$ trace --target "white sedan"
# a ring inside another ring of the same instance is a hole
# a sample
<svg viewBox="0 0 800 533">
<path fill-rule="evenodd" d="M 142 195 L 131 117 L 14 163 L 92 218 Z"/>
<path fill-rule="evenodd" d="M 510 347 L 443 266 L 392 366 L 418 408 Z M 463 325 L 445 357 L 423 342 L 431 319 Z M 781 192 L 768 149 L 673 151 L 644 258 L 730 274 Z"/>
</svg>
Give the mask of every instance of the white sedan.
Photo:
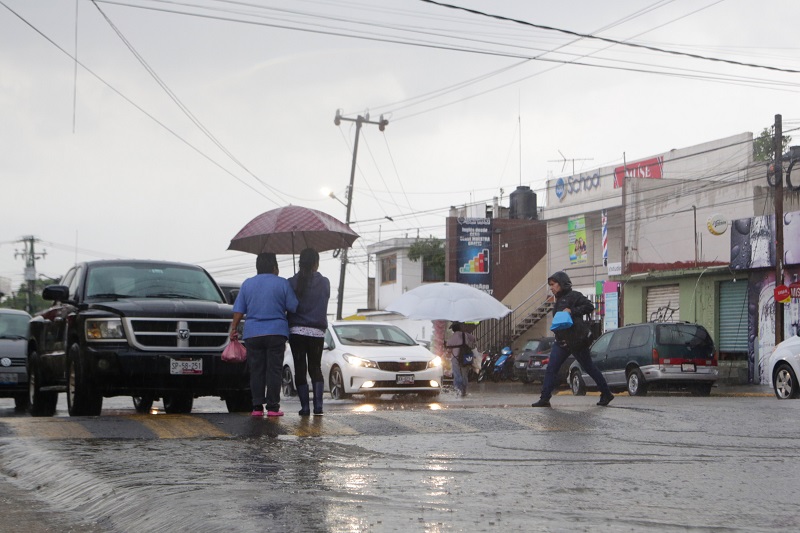
<svg viewBox="0 0 800 533">
<path fill-rule="evenodd" d="M 768 367 L 772 381 L 775 394 L 778 399 L 795 399 L 800 398 L 800 382 L 798 382 L 798 376 L 800 376 L 800 336 L 796 335 L 778 344 L 768 360 Z"/>
</svg>

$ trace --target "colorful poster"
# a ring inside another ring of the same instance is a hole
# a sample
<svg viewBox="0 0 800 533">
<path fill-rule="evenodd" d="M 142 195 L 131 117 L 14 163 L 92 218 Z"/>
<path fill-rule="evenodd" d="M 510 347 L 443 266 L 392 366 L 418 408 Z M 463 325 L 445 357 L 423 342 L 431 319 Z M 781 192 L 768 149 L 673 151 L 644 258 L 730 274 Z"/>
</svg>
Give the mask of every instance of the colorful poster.
<svg viewBox="0 0 800 533">
<path fill-rule="evenodd" d="M 569 217 L 568 222 L 569 250 L 570 262 L 571 265 L 586 263 L 588 255 L 587 248 L 585 224 L 585 219 L 583 215 L 576 217 Z"/>
<path fill-rule="evenodd" d="M 491 218 L 464 218 L 459 220 L 457 252 L 457 282 L 467 284 L 492 295 L 491 261 L 492 239 L 492 231 Z"/>
</svg>

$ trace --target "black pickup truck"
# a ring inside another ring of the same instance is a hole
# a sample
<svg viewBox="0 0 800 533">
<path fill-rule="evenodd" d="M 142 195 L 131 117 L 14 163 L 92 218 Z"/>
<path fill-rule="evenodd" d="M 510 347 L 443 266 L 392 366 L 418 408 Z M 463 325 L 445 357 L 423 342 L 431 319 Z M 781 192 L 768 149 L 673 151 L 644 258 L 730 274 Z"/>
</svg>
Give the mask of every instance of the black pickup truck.
<svg viewBox="0 0 800 533">
<path fill-rule="evenodd" d="M 225 401 L 229 412 L 249 411 L 251 402 L 247 364 L 221 361 L 221 354 L 227 343 L 233 311 L 219 287 L 205 270 L 197 266 L 172 262 L 133 260 L 102 260 L 76 264 L 62 279 L 60 284 L 44 288 L 43 299 L 53 301 L 53 306 L 31 318 L 28 350 L 29 410 L 34 417 L 54 415 L 59 392 L 66 392 L 70 416 L 100 415 L 103 397 L 131 395 L 138 412 L 148 412 L 155 400 L 162 399 L 167 413 L 191 413 L 194 397 L 218 396 Z"/>
</svg>

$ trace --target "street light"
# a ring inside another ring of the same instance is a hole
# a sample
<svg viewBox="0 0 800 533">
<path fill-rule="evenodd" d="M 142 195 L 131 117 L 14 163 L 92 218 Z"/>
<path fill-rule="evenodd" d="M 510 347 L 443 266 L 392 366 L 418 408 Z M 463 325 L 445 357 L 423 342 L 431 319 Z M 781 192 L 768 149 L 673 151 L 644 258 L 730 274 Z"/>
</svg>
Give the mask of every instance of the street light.
<svg viewBox="0 0 800 533">
<path fill-rule="evenodd" d="M 326 188 L 324 188 L 319 191 L 324 195 L 327 196 L 337 201 L 341 204 L 346 208 L 347 208 L 347 204 L 338 197 L 335 195 L 333 191 Z"/>
</svg>

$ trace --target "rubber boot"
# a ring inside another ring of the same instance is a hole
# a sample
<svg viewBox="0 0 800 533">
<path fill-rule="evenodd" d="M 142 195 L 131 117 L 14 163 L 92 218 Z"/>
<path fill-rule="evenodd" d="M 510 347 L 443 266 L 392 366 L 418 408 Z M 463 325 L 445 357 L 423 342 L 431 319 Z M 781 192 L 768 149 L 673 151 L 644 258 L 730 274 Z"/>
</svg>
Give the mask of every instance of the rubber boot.
<svg viewBox="0 0 800 533">
<path fill-rule="evenodd" d="M 314 415 L 323 415 L 323 396 L 324 382 L 313 382 L 313 411 Z"/>
<path fill-rule="evenodd" d="M 298 414 L 301 416 L 310 416 L 309 401 L 309 388 L 308 384 L 297 385 L 297 391 L 298 395 L 301 405 L 301 409 Z"/>
</svg>

